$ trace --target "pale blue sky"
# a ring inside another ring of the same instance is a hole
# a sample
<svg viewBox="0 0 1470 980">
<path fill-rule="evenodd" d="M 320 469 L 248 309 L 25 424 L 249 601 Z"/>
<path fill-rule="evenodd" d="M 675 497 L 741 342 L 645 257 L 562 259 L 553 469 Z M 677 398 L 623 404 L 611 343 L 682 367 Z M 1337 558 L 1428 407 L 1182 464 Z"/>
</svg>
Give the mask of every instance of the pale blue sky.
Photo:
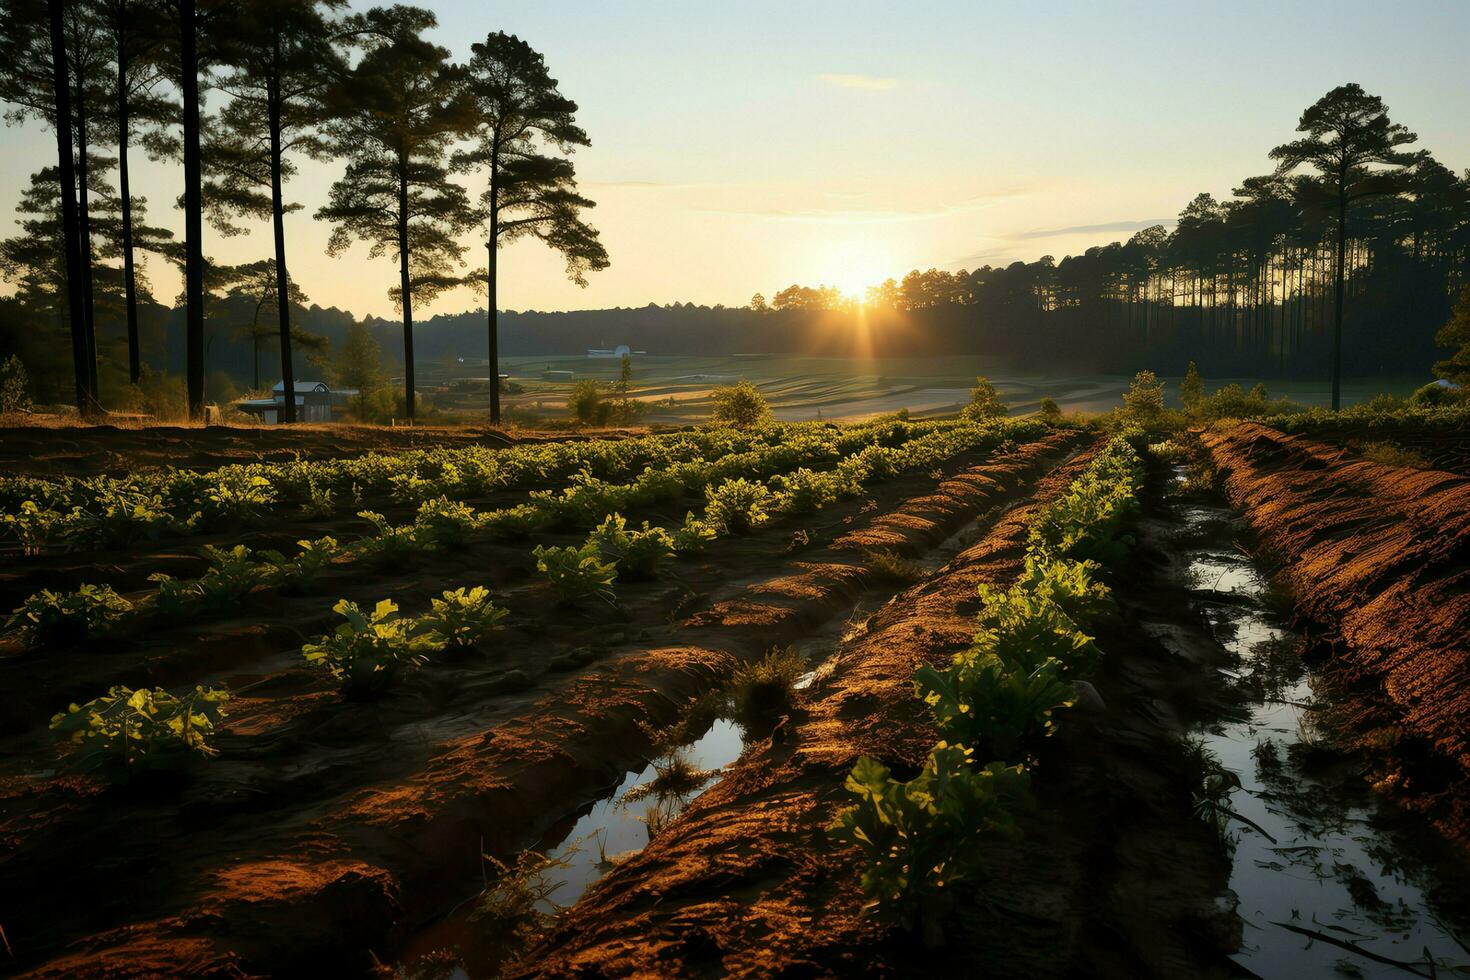
<svg viewBox="0 0 1470 980">
<path fill-rule="evenodd" d="M 1394 119 L 1410 126 L 1443 163 L 1459 171 L 1470 166 L 1470 87 L 1463 46 L 1470 35 L 1470 2 L 1369 3 L 1175 3 L 745 2 L 570 0 L 500 4 L 437 0 L 438 40 L 459 56 L 493 28 L 517 33 L 543 52 L 594 141 L 576 160 L 613 264 L 583 291 L 565 282 L 559 261 L 528 243 L 506 253 L 501 293 L 505 308 L 565 309 L 686 300 L 737 304 L 794 282 L 834 282 L 850 288 L 918 266 L 956 268 L 1074 252 L 1129 235 L 1138 222 L 1173 216 L 1200 190 L 1223 196 L 1243 177 L 1266 171 L 1268 149 L 1288 138 L 1302 109 L 1334 85 L 1353 80 L 1387 99 Z M 391 261 L 369 261 L 362 249 L 333 260 L 322 254 L 328 230 L 309 219 L 340 165 L 307 163 L 290 192 L 308 208 L 289 219 L 293 268 L 314 301 L 387 315 Z M 44 133 L 7 131 L 0 191 L 14 200 L 27 173 L 48 161 Z M 144 162 L 138 183 L 161 217 L 178 188 L 176 171 Z M 232 262 L 266 255 L 270 242 L 264 230 L 245 238 L 207 241 L 207 249 Z M 441 298 L 435 312 L 473 307 L 478 299 L 466 291 Z M 162 292 L 173 293 L 172 273 L 154 268 Z"/>
</svg>

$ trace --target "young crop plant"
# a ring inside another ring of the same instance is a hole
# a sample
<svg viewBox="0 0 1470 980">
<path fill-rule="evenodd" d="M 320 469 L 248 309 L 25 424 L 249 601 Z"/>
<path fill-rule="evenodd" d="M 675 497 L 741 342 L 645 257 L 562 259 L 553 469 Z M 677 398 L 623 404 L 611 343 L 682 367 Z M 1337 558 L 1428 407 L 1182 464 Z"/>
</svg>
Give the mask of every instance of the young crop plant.
<svg viewBox="0 0 1470 980">
<path fill-rule="evenodd" d="M 587 598 L 597 598 L 611 605 L 617 604 L 613 586 L 618 574 L 617 563 L 604 561 L 596 543 L 588 542 L 579 547 L 548 547 L 538 545 L 533 551 L 538 571 L 542 573 L 558 593 L 563 604 L 570 605 Z"/>
<path fill-rule="evenodd" d="M 251 592 L 269 573 L 270 565 L 254 561 L 250 548 L 242 544 L 227 550 L 207 545 L 203 549 L 211 567 L 197 582 L 199 594 L 205 608 L 216 609 L 228 607 Z"/>
<path fill-rule="evenodd" d="M 764 484 L 737 477 L 707 490 L 706 522 L 725 533 L 732 534 L 745 533 L 769 521 L 768 507 L 772 501 L 772 492 Z"/>
<path fill-rule="evenodd" d="M 1058 607 L 1076 624 L 1084 625 L 1114 608 L 1110 590 L 1094 578 L 1100 567 L 1093 561 L 1078 562 L 1063 559 L 1057 560 L 1033 553 L 1027 556 L 1023 572 L 1016 585 L 1017 590 L 1031 594 Z"/>
<path fill-rule="evenodd" d="M 480 520 L 474 508 L 461 502 L 452 500 L 443 495 L 421 503 L 414 522 L 421 527 L 427 528 L 437 543 L 450 549 L 461 549 L 468 546 L 471 536 L 480 526 Z"/>
<path fill-rule="evenodd" d="M 942 742 L 934 746 L 920 774 L 908 782 L 895 781 L 889 769 L 870 757 L 861 758 L 847 778 L 845 788 L 859 797 L 859 802 L 838 812 L 828 830 L 832 837 L 858 847 L 865 862 L 860 885 L 868 900 L 864 912 L 879 914 L 909 931 L 918 931 L 927 947 L 944 945 L 943 925 L 955 902 L 955 884 L 983 871 L 979 841 L 996 838 L 1009 839 L 1019 835 L 1014 813 L 1030 799 L 1026 770 L 997 762 L 981 767 L 974 764 L 971 749 Z"/>
<path fill-rule="evenodd" d="M 672 536 L 672 548 L 677 555 L 686 556 L 699 553 L 704 549 L 706 543 L 717 536 L 717 530 L 694 516 L 693 512 L 687 512 L 683 524 Z"/>
<path fill-rule="evenodd" d="M 79 642 L 89 636 L 106 630 L 132 611 L 133 604 L 106 585 L 84 584 L 74 592 L 60 593 L 45 589 L 29 597 L 14 611 L 7 628 L 18 632 L 27 644 L 35 646 L 59 646 Z"/>
<path fill-rule="evenodd" d="M 204 490 L 198 511 L 190 517 L 190 525 L 197 527 L 212 527 L 233 522 L 258 519 L 276 499 L 275 493 L 266 477 L 231 469 L 218 471 L 212 484 Z"/>
<path fill-rule="evenodd" d="M 87 769 L 116 765 L 126 774 L 147 770 L 175 769 L 218 753 L 209 743 L 230 696 L 227 690 L 199 687 L 181 699 L 162 689 L 135 690 L 115 685 L 105 695 L 81 705 L 74 704 L 51 719 L 50 729 L 66 737 L 79 748 L 78 764 Z"/>
<path fill-rule="evenodd" d="M 930 707 L 940 732 L 949 740 L 972 747 L 985 757 L 1017 762 L 1026 761 L 1029 746 L 1055 732 L 1055 713 L 1074 704 L 1076 688 L 1064 679 L 1060 663 L 1050 658 L 1029 671 L 1009 666 L 997 656 L 972 650 L 957 656 L 951 666 L 942 671 L 925 665 L 914 674 L 915 692 Z"/>
<path fill-rule="evenodd" d="M 768 727 L 778 721 L 781 714 L 789 710 L 797 700 L 796 685 L 807 671 L 805 661 L 795 649 L 789 647 L 770 649 L 761 660 L 740 667 L 726 684 L 725 690 L 732 714 L 744 727 Z"/>
<path fill-rule="evenodd" d="M 358 539 L 352 543 L 352 549 L 381 567 L 393 567 L 408 560 L 417 553 L 434 549 L 435 543 L 431 533 L 416 524 L 392 525 L 381 514 L 370 511 L 362 511 L 357 515 L 373 524 L 376 531 L 375 535 Z"/>
<path fill-rule="evenodd" d="M 480 518 L 480 527 L 487 533 L 502 539 L 522 539 L 547 526 L 553 520 L 543 507 L 536 504 L 522 504 L 512 507 L 490 512 Z"/>
<path fill-rule="evenodd" d="M 494 604 L 489 591 L 483 587 L 443 591 L 441 598 L 432 599 L 430 611 L 417 619 L 417 628 L 450 649 L 463 650 L 480 646 L 490 632 L 501 628 L 501 623 L 507 615 L 507 610 Z"/>
<path fill-rule="evenodd" d="M 56 510 L 39 506 L 34 501 L 26 500 L 21 505 L 18 513 L 0 515 L 0 525 L 17 540 L 24 555 L 30 557 L 41 555 L 48 547 L 61 539 L 67 526 L 67 517 Z"/>
<path fill-rule="evenodd" d="M 287 593 L 304 594 L 313 589 L 321 572 L 341 551 L 337 540 L 329 535 L 315 540 L 305 539 L 296 542 L 300 550 L 294 558 L 288 558 L 277 550 L 263 550 L 257 553 L 266 568 L 266 578 Z"/>
<path fill-rule="evenodd" d="M 100 547 L 116 547 L 129 545 L 142 540 L 156 540 L 177 528 L 177 521 L 164 509 L 161 496 L 108 488 L 98 493 L 89 507 L 76 507 L 68 520 L 72 534 L 82 544 Z"/>
<path fill-rule="evenodd" d="M 397 604 L 389 600 L 380 600 L 370 614 L 343 598 L 332 609 L 347 620 L 331 633 L 303 646 L 303 655 L 308 664 L 326 670 L 340 683 L 344 695 L 350 699 L 369 699 L 391 686 L 403 672 L 420 668 L 426 661 L 426 653 L 443 648 L 445 639 L 418 630 L 414 621 L 399 615 Z"/>
<path fill-rule="evenodd" d="M 654 577 L 661 565 L 674 554 L 674 538 L 661 527 L 651 527 L 646 520 L 641 529 L 629 531 L 624 518 L 619 514 L 612 514 L 588 536 L 588 544 L 595 544 L 603 557 L 616 563 L 620 576 L 633 579 Z"/>
</svg>

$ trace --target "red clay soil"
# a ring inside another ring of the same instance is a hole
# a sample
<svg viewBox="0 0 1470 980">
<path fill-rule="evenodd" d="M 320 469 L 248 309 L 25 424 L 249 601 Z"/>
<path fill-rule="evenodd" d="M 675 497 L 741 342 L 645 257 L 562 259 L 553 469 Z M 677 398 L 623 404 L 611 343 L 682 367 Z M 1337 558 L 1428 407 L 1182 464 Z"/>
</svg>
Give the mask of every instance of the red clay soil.
<svg viewBox="0 0 1470 980">
<path fill-rule="evenodd" d="M 533 844 L 550 828 L 644 762 L 649 746 L 639 723 L 662 727 L 738 665 L 799 636 L 847 607 L 872 577 L 854 550 L 880 535 L 908 555 L 930 548 L 1032 479 L 1065 452 L 1076 437 L 1058 433 L 969 469 L 882 515 L 852 521 L 852 535 L 785 561 L 784 570 L 725 589 L 707 609 L 625 647 L 606 662 L 571 672 L 518 698 L 472 672 L 419 672 L 444 691 L 417 691 L 380 705 L 342 706 L 331 693 L 306 691 L 277 701 L 278 718 L 251 718 L 252 697 L 230 727 L 260 723 L 258 755 L 221 756 L 185 793 L 141 787 L 107 795 L 83 781 L 55 780 L 47 791 L 51 809 L 5 819 L 0 832 L 26 856 L 0 860 L 3 893 L 19 900 L 27 881 L 36 889 L 59 887 L 47 869 L 92 854 L 96 870 L 70 868 L 61 887 L 91 893 L 69 906 L 47 900 L 48 912 L 9 910 L 1 921 L 29 976 L 257 975 L 359 975 L 464 895 L 478 875 L 482 851 L 506 856 Z M 293 731 L 292 710 L 319 719 L 307 738 L 329 751 L 300 752 L 301 731 Z M 363 733 L 376 719 L 395 736 L 391 744 Z M 119 824 L 98 819 L 108 800 L 119 809 Z"/>
<path fill-rule="evenodd" d="M 1243 509 L 1269 554 L 1281 563 L 1280 578 L 1307 617 L 1329 630 L 1328 677 L 1349 690 L 1372 692 L 1379 709 L 1365 712 L 1359 723 L 1378 726 L 1375 741 L 1394 741 L 1394 753 L 1411 765 L 1383 774 L 1384 787 L 1399 790 L 1405 803 L 1428 810 L 1447 836 L 1470 845 L 1470 583 L 1470 478 L 1448 472 L 1382 465 L 1322 443 L 1248 423 L 1202 436 L 1233 503 Z"/>
<path fill-rule="evenodd" d="M 840 648 L 834 669 L 770 742 L 759 742 L 637 855 L 620 864 L 559 920 L 555 933 L 522 959 L 515 975 L 560 977 L 871 976 L 1225 976 L 1218 950 L 1231 942 L 1211 901 L 1228 873 L 1216 841 L 1189 814 L 1188 778 L 1168 736 L 1184 727 L 1171 705 L 1211 672 L 1142 641 L 1137 623 L 1113 622 L 1098 637 L 1113 666 L 1095 677 L 1106 705 L 1072 712 L 1043 752 L 1033 784 L 1039 807 L 1024 816 L 1025 841 L 977 844 L 986 851 L 987 873 L 947 926 L 947 947 L 930 951 L 860 912 L 860 854 L 831 842 L 824 831 L 836 809 L 853 802 L 842 782 L 859 755 L 873 755 L 903 774 L 916 772 L 936 738 L 929 716 L 914 695 L 910 676 L 921 663 L 941 664 L 973 640 L 977 584 L 1011 582 L 1021 567 L 1031 504 L 1013 509 L 985 538 L 875 614 L 866 633 Z M 1074 478 L 1084 458 L 1043 480 L 1033 500 L 1048 500 Z M 1163 601 L 1158 616 L 1177 615 L 1183 604 Z"/>
</svg>

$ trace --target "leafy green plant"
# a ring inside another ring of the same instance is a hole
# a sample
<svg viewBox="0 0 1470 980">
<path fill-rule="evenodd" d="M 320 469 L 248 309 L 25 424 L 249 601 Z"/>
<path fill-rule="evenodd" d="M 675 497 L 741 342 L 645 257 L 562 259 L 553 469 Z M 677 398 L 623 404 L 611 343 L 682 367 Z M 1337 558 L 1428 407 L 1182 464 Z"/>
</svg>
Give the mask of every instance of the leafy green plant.
<svg viewBox="0 0 1470 980">
<path fill-rule="evenodd" d="M 370 511 L 362 511 L 357 515 L 373 524 L 376 532 L 373 536 L 361 538 L 352 543 L 353 550 L 382 567 L 391 567 L 406 561 L 419 552 L 433 549 L 435 545 L 432 534 L 416 524 L 392 525 L 381 514 Z"/>
<path fill-rule="evenodd" d="M 1033 595 L 1058 607 L 1076 624 L 1084 624 L 1114 608 L 1108 587 L 1094 578 L 1100 567 L 1092 561 L 1081 562 L 1051 559 L 1043 555 L 1029 554 L 1026 559 L 1024 569 L 1016 584 L 1016 589 Z"/>
<path fill-rule="evenodd" d="M 161 616 L 172 619 L 182 619 L 191 614 L 202 604 L 203 594 L 198 582 L 178 579 L 165 573 L 154 573 L 149 576 L 149 581 L 154 583 L 156 591 L 151 598 L 151 603 Z"/>
<path fill-rule="evenodd" d="M 14 612 L 8 624 L 10 629 L 18 631 L 26 642 L 33 645 L 61 645 L 78 642 L 94 633 L 104 631 L 133 610 L 133 604 L 106 585 L 84 584 L 74 592 L 60 593 L 45 589 L 29 597 Z"/>
<path fill-rule="evenodd" d="M 674 554 L 674 539 L 662 527 L 652 527 L 645 521 L 641 529 L 629 531 L 625 519 L 619 514 L 612 514 L 588 536 L 588 543 L 595 544 L 603 557 L 616 563 L 620 575 L 629 578 L 648 578 L 653 576 L 664 562 Z"/>
<path fill-rule="evenodd" d="M 598 545 L 588 542 L 579 547 L 555 547 L 537 546 L 533 551 L 538 569 L 557 591 L 563 603 L 574 603 L 582 599 L 594 597 L 615 605 L 614 583 L 617 577 L 617 564 L 603 561 Z"/>
<path fill-rule="evenodd" d="M 1008 411 L 995 386 L 986 377 L 976 377 L 976 386 L 972 389 L 970 401 L 963 409 L 962 416 L 967 419 L 976 421 L 1004 417 Z"/>
<path fill-rule="evenodd" d="M 942 671 L 925 665 L 914 674 L 915 692 L 930 707 L 940 731 L 947 739 L 971 746 L 988 758 L 1022 762 L 1027 746 L 1054 733 L 1056 711 L 1070 706 L 1075 700 L 1074 687 L 1062 678 L 1061 664 L 1049 658 L 1029 671 L 1008 666 L 997 656 L 972 650 L 957 656 L 951 666 Z"/>
<path fill-rule="evenodd" d="M 206 545 L 204 549 L 206 559 L 211 567 L 198 581 L 199 593 L 206 608 L 224 608 L 236 602 L 247 594 L 264 579 L 269 570 L 269 565 L 254 561 L 251 549 L 244 545 L 238 545 L 228 550 Z"/>
<path fill-rule="evenodd" d="M 238 470 L 222 469 L 216 473 L 213 483 L 205 490 L 199 510 L 191 520 L 203 526 L 214 526 L 232 521 L 241 521 L 257 518 L 276 500 L 276 494 L 265 477 Z"/>
<path fill-rule="evenodd" d="M 919 929 L 927 946 L 943 945 L 943 922 L 953 906 L 954 884 L 982 871 L 981 852 L 976 843 L 987 838 L 1013 838 L 1018 834 L 1014 813 L 1030 797 L 1026 770 L 997 763 L 978 768 L 973 762 L 971 749 L 940 742 L 933 749 L 920 773 L 906 783 L 894 779 L 889 769 L 873 758 L 861 757 L 846 780 L 846 789 L 859 797 L 859 802 L 838 812 L 828 830 L 835 839 L 857 846 L 864 858 L 861 886 L 869 901 L 864 911 L 881 914 L 909 930 Z"/>
<path fill-rule="evenodd" d="M 49 728 L 68 739 L 80 749 L 79 764 L 88 768 L 117 763 L 127 772 L 177 768 L 193 760 L 218 754 L 209 742 L 231 696 L 226 690 L 199 687 L 181 699 L 162 689 L 137 690 L 115 685 L 105 695 L 81 705 L 74 704 L 52 717 Z"/>
<path fill-rule="evenodd" d="M 523 538 L 545 527 L 550 522 L 551 517 L 544 508 L 535 504 L 522 504 L 489 513 L 481 518 L 480 525 L 483 530 L 497 537 L 509 539 L 518 539 Z"/>
<path fill-rule="evenodd" d="M 500 624 L 507 615 L 507 610 L 494 604 L 489 591 L 483 587 L 443 591 L 441 598 L 431 599 L 431 610 L 418 619 L 418 628 L 449 648 L 464 649 L 478 646 L 491 631 L 501 628 Z"/>
<path fill-rule="evenodd" d="M 19 542 L 24 556 L 39 556 L 51 544 L 58 540 L 66 526 L 66 517 L 54 509 L 42 507 L 28 500 L 22 503 L 18 513 L 0 515 L 0 525 Z"/>
<path fill-rule="evenodd" d="M 305 539 L 297 541 L 299 552 L 292 558 L 288 558 L 279 551 L 263 550 L 257 553 L 267 569 L 267 577 L 285 591 L 298 593 L 307 592 L 314 586 L 321 572 L 341 552 L 337 540 L 329 535 L 315 540 Z"/>
<path fill-rule="evenodd" d="M 364 612 L 354 603 L 343 598 L 332 609 L 347 620 L 331 633 L 303 646 L 303 655 L 308 664 L 326 670 L 341 684 L 344 694 L 350 698 L 366 698 L 377 694 L 393 684 L 403 672 L 421 667 L 426 661 L 425 653 L 444 647 L 444 639 L 418 631 L 414 621 L 400 616 L 396 603 L 386 599 L 377 603 L 371 613 Z"/>
<path fill-rule="evenodd" d="M 738 534 L 747 532 L 769 520 L 768 506 L 771 502 L 772 492 L 763 484 L 738 477 L 708 489 L 705 519 L 708 524 L 730 534 Z"/>
<path fill-rule="evenodd" d="M 415 523 L 429 530 L 438 544 L 455 549 L 466 547 L 469 543 L 471 534 L 478 529 L 480 521 L 474 508 L 459 501 L 454 501 L 442 496 L 422 502 L 418 509 Z"/>
<path fill-rule="evenodd" d="M 716 529 L 695 517 L 693 513 L 688 512 L 680 528 L 672 534 L 672 546 L 676 554 L 686 556 L 702 551 L 706 543 L 717 536 Z"/>
</svg>

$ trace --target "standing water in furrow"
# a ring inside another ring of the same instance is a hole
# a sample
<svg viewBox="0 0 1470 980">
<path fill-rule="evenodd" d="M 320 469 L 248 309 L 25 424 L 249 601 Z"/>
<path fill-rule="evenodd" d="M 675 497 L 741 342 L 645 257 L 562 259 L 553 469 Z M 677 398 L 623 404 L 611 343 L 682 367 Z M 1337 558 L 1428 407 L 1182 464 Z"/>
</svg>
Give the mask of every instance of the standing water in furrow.
<svg viewBox="0 0 1470 980">
<path fill-rule="evenodd" d="M 1233 862 L 1228 900 L 1235 901 L 1241 932 L 1235 963 L 1261 977 L 1451 975 L 1470 976 L 1463 880 L 1457 880 L 1463 862 L 1427 823 L 1404 813 L 1367 785 L 1361 758 L 1335 741 L 1325 721 L 1334 694 L 1312 676 L 1308 638 L 1291 627 L 1288 604 L 1237 540 L 1245 527 L 1217 496 L 1189 494 L 1171 502 L 1188 593 L 1211 637 L 1229 656 L 1222 678 L 1227 709 L 1197 726 L 1193 737 L 1224 769 L 1201 797 L 1200 812 L 1219 825 Z M 1183 471 L 1175 473 L 1176 487 L 1187 484 Z"/>
</svg>

